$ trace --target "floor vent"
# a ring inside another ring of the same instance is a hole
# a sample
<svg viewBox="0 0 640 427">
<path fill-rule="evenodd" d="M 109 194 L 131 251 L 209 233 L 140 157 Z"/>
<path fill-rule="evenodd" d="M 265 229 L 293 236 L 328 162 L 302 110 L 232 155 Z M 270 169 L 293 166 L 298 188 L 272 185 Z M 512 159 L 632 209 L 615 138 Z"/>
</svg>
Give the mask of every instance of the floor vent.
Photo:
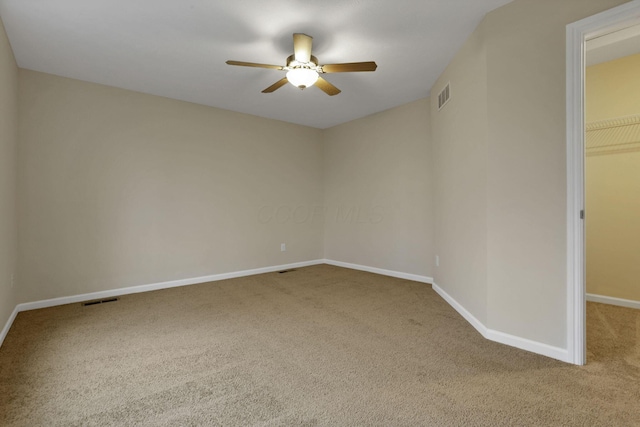
<svg viewBox="0 0 640 427">
<path fill-rule="evenodd" d="M 284 270 L 277 272 L 280 274 L 282 274 L 290 272 L 296 271 L 296 269 L 286 269 L 288 270 Z"/>
<path fill-rule="evenodd" d="M 450 99 L 450 83 L 447 83 L 446 85 L 439 94 L 438 97 L 438 110 L 441 110 L 447 103 Z"/>
<path fill-rule="evenodd" d="M 81 304 L 84 306 L 88 306 L 106 303 L 118 301 L 118 298 L 107 298 L 109 299 L 96 300 L 84 302 Z"/>
</svg>

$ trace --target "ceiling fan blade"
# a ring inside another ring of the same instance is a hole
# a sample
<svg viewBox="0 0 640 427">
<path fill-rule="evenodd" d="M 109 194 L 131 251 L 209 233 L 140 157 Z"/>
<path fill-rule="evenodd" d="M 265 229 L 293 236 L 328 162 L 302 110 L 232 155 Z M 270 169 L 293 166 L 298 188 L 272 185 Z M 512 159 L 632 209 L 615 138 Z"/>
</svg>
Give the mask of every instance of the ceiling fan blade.
<svg viewBox="0 0 640 427">
<path fill-rule="evenodd" d="M 305 34 L 299 33 L 293 33 L 294 50 L 294 54 L 296 61 L 304 63 L 308 63 L 311 59 L 312 41 L 312 37 Z"/>
<path fill-rule="evenodd" d="M 377 65 L 373 60 L 368 62 L 345 63 L 339 64 L 326 64 L 321 67 L 324 73 L 352 72 L 374 71 L 377 69 Z"/>
<path fill-rule="evenodd" d="M 323 91 L 330 96 L 333 96 L 338 94 L 342 91 L 321 77 L 318 77 L 318 79 L 315 84 L 315 85 Z"/>
<path fill-rule="evenodd" d="M 239 66 L 253 67 L 264 68 L 282 70 L 283 66 L 274 65 L 257 63 L 246 62 L 240 61 L 228 60 L 225 64 Z"/>
<path fill-rule="evenodd" d="M 285 76 L 284 78 L 278 81 L 272 85 L 262 91 L 262 93 L 271 93 L 288 83 L 288 80 Z"/>
</svg>

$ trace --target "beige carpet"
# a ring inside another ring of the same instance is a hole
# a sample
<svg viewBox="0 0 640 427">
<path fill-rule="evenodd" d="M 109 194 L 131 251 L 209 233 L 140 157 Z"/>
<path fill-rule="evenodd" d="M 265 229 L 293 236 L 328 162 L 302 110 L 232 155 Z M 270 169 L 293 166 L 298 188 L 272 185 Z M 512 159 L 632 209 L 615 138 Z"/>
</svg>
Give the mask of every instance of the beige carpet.
<svg viewBox="0 0 640 427">
<path fill-rule="evenodd" d="M 613 426 L 640 425 L 640 317 L 637 311 L 589 303 L 589 366 L 577 367 L 485 340 L 427 285 L 320 264 L 285 274 L 274 273 L 123 297 L 116 302 L 86 307 L 77 304 L 20 313 L 0 350 L 0 426 L 206 425 L 211 426 L 550 426 Z"/>
</svg>

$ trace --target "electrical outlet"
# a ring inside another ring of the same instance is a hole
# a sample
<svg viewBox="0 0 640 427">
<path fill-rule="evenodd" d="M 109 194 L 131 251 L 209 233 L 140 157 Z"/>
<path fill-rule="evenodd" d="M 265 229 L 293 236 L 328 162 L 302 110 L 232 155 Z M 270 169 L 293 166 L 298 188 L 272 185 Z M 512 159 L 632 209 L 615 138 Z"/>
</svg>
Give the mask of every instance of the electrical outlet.
<svg viewBox="0 0 640 427">
<path fill-rule="evenodd" d="M 281 252 L 285 252 L 286 250 L 286 245 L 285 243 L 281 243 Z"/>
<path fill-rule="evenodd" d="M 439 257 L 437 254 L 435 257 L 435 263 L 436 267 L 439 267 L 440 263 Z"/>
</svg>

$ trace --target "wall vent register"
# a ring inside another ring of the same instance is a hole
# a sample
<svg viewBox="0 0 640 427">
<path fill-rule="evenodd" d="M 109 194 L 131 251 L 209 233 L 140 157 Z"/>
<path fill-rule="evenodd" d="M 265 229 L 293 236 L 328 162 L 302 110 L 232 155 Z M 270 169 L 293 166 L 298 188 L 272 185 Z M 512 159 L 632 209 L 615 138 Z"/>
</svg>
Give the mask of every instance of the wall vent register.
<svg viewBox="0 0 640 427">
<path fill-rule="evenodd" d="M 438 97 L 438 110 L 441 110 L 447 103 L 450 99 L 450 83 L 447 83 L 446 85 L 439 94 Z"/>
</svg>

